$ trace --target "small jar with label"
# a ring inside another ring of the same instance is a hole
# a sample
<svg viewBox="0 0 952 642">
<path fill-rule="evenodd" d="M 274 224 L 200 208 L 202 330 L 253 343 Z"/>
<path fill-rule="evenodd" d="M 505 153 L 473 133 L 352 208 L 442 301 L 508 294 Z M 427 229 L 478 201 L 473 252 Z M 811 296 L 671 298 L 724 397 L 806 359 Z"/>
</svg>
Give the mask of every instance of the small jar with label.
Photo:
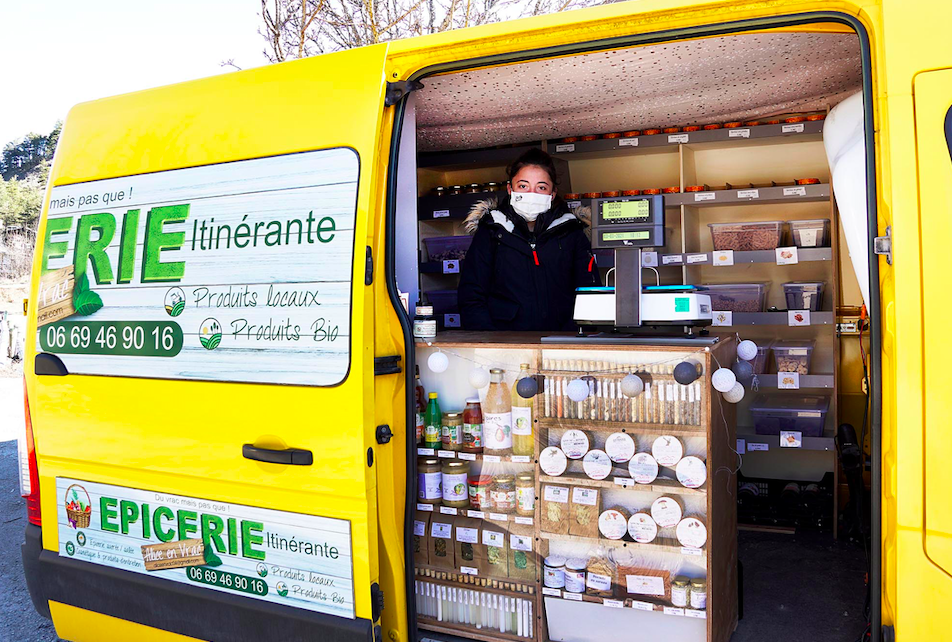
<svg viewBox="0 0 952 642">
<path fill-rule="evenodd" d="M 490 495 L 490 500 L 493 506 L 495 512 L 509 514 L 513 513 L 516 507 L 516 492 L 514 475 L 498 475 L 494 477 Z"/>
<path fill-rule="evenodd" d="M 483 420 L 479 397 L 466 398 L 466 406 L 463 413 L 463 443 L 462 448 L 463 452 L 479 454 L 483 452 Z"/>
<path fill-rule="evenodd" d="M 442 463 L 442 503 L 446 506 L 456 508 L 468 508 L 470 504 L 468 488 L 468 480 L 470 468 L 470 461 L 449 460 Z"/>
<path fill-rule="evenodd" d="M 671 601 L 674 606 L 682 608 L 686 607 L 688 603 L 689 585 L 689 581 L 687 577 L 679 576 L 673 580 L 671 588 Z"/>
<path fill-rule="evenodd" d="M 436 458 L 422 458 L 418 460 L 418 500 L 420 503 L 437 505 L 442 501 L 442 474 L 440 461 Z"/>
<path fill-rule="evenodd" d="M 564 588 L 566 592 L 581 594 L 585 592 L 585 582 L 587 560 L 579 558 L 566 560 L 564 568 Z"/>
<path fill-rule="evenodd" d="M 416 305 L 416 313 L 413 322 L 413 336 L 417 338 L 432 338 L 437 336 L 437 324 L 433 306 L 425 305 Z"/>
<path fill-rule="evenodd" d="M 515 481 L 516 495 L 516 514 L 522 516 L 533 516 L 535 504 L 535 480 L 532 472 L 518 474 Z"/>
<path fill-rule="evenodd" d="M 492 510 L 492 503 L 490 497 L 490 492 L 493 480 L 490 476 L 469 477 L 469 488 L 470 508 L 477 511 L 488 511 Z"/>
<path fill-rule="evenodd" d="M 707 599 L 706 582 L 702 579 L 695 579 L 691 581 L 690 590 L 690 605 L 692 609 L 702 610 L 706 610 Z"/>
<path fill-rule="evenodd" d="M 565 557 L 553 556 L 545 557 L 544 562 L 543 583 L 545 587 L 557 589 L 561 589 L 565 587 Z"/>
<path fill-rule="evenodd" d="M 463 419 L 461 413 L 457 412 L 448 412 L 443 414 L 443 419 L 441 440 L 443 450 L 454 451 L 458 451 L 462 449 L 463 435 Z"/>
</svg>

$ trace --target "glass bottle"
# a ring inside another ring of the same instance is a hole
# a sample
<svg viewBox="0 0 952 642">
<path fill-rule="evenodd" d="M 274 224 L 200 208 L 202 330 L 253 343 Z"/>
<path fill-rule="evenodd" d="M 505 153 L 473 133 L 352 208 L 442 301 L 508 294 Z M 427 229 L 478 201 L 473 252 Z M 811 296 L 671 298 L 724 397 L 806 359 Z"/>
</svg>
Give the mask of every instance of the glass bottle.
<svg viewBox="0 0 952 642">
<path fill-rule="evenodd" d="M 532 456 L 534 452 L 533 425 L 532 412 L 533 400 L 524 398 L 516 391 L 512 396 L 512 454 L 518 456 Z M 521 364 L 519 375 L 516 380 L 517 383 L 524 378 L 531 376 L 529 372 L 529 364 Z"/>
<path fill-rule="evenodd" d="M 442 414 L 437 399 L 437 392 L 429 392 L 429 402 L 426 409 L 424 419 L 424 432 L 423 439 L 424 447 L 433 449 L 437 449 L 441 448 L 442 442 Z"/>
<path fill-rule="evenodd" d="M 510 394 L 507 384 L 503 380 L 504 370 L 493 367 L 490 371 L 491 378 L 485 400 L 482 405 L 484 428 L 483 432 L 484 442 L 484 453 L 491 455 L 510 455 L 512 451 L 512 406 Z"/>
<path fill-rule="evenodd" d="M 416 406 L 416 444 L 421 446 L 423 441 L 424 421 L 424 416 L 427 404 L 425 392 L 420 377 L 419 365 L 415 365 L 415 370 L 416 384 L 415 388 Z"/>
<path fill-rule="evenodd" d="M 467 398 L 463 416 L 463 451 L 469 453 L 483 453 L 483 420 L 480 402 L 478 397 Z"/>
</svg>

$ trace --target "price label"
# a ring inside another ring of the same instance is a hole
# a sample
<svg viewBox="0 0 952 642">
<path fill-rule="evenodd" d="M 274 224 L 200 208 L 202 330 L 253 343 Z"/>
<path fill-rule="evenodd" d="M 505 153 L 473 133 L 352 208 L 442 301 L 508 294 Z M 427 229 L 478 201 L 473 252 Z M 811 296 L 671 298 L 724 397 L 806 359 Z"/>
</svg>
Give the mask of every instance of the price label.
<svg viewBox="0 0 952 642">
<path fill-rule="evenodd" d="M 788 310 L 788 326 L 807 326 L 811 325 L 810 312 L 809 310 Z"/>
<path fill-rule="evenodd" d="M 461 574 L 464 574 L 474 576 L 478 576 L 478 569 L 471 567 L 461 566 L 460 569 Z"/>
<path fill-rule="evenodd" d="M 437 454 L 439 458 L 455 458 L 455 451 L 439 450 Z"/>
<path fill-rule="evenodd" d="M 426 524 L 422 521 L 416 520 L 414 522 L 414 535 L 420 537 L 425 536 L 425 528 Z"/>
<path fill-rule="evenodd" d="M 737 198 L 755 199 L 759 199 L 759 189 L 748 189 L 744 190 L 737 190 Z"/>
<path fill-rule="evenodd" d="M 489 512 L 489 520 L 500 521 L 504 521 L 502 522 L 508 521 L 508 515 L 499 513 Z"/>
<path fill-rule="evenodd" d="M 472 518 L 485 519 L 486 515 L 483 511 L 468 510 L 467 513 L 468 517 Z"/>
<path fill-rule="evenodd" d="M 694 198 L 695 202 L 715 200 L 717 195 L 713 192 L 698 192 L 694 194 Z"/>
<path fill-rule="evenodd" d="M 634 137 L 632 138 L 625 138 L 619 139 L 619 146 L 623 147 L 626 146 L 637 147 L 639 143 L 639 138 Z"/>
<path fill-rule="evenodd" d="M 433 211 L 433 219 L 441 218 L 445 218 L 450 216 L 450 211 L 447 209 L 443 210 L 437 210 Z"/>
<path fill-rule="evenodd" d="M 433 512 L 435 507 L 431 504 L 428 504 L 418 503 L 416 507 L 418 511 L 429 512 Z"/>
<path fill-rule="evenodd" d="M 425 456 L 432 456 L 435 454 L 435 450 L 430 448 L 419 448 L 417 449 L 418 455 Z"/>
<path fill-rule="evenodd" d="M 681 547 L 681 555 L 692 556 L 701 556 L 702 552 L 700 548 L 685 547 Z"/>
<path fill-rule="evenodd" d="M 730 266 L 734 265 L 734 250 L 725 250 L 723 251 L 716 251 L 712 253 L 712 264 L 715 266 Z"/>
<path fill-rule="evenodd" d="M 744 454 L 746 451 L 746 439 L 736 439 L 736 450 L 738 454 Z"/>
<path fill-rule="evenodd" d="M 687 264 L 693 264 L 704 263 L 708 261 L 708 256 L 705 252 L 705 254 L 688 254 L 686 260 Z"/>
<path fill-rule="evenodd" d="M 449 314 L 444 314 L 444 326 L 448 328 L 456 328 L 460 327 L 460 322 L 459 315 L 451 313 Z"/>
<path fill-rule="evenodd" d="M 635 483 L 634 479 L 629 478 L 615 477 L 614 480 L 614 484 L 624 487 L 634 487 Z"/>
<path fill-rule="evenodd" d="M 574 593 L 566 592 L 563 596 L 565 600 L 579 601 L 583 600 L 581 593 Z"/>
<path fill-rule="evenodd" d="M 728 134 L 729 138 L 750 138 L 750 129 L 742 128 L 736 128 L 734 129 L 730 129 Z"/>
<path fill-rule="evenodd" d="M 674 143 L 683 144 L 689 142 L 689 134 L 685 133 L 680 134 L 674 134 L 668 136 L 668 143 Z"/>
<path fill-rule="evenodd" d="M 575 151 L 575 143 L 571 144 L 558 144 L 555 149 L 556 153 L 569 153 Z"/>
<path fill-rule="evenodd" d="M 603 599 L 603 603 L 606 607 L 615 608 L 623 608 L 624 604 L 622 601 L 618 600 L 607 599 Z"/>
<path fill-rule="evenodd" d="M 490 463 L 498 463 L 501 461 L 501 457 L 497 455 L 484 455 L 483 457 L 483 461 Z"/>
<path fill-rule="evenodd" d="M 706 619 L 706 611 L 702 610 L 690 609 L 685 609 L 684 615 L 687 617 L 691 617 L 699 619 Z"/>
<path fill-rule="evenodd" d="M 571 209 L 573 209 L 581 207 L 582 203 L 580 200 L 576 200 L 572 201 L 566 201 L 566 205 Z"/>
<path fill-rule="evenodd" d="M 662 261 L 663 265 L 678 265 L 682 264 L 683 260 L 683 256 L 679 254 L 673 255 L 662 255 Z"/>
<path fill-rule="evenodd" d="M 798 390 L 800 387 L 799 376 L 800 376 L 798 372 L 778 372 L 777 378 L 778 384 L 778 389 Z"/>
<path fill-rule="evenodd" d="M 476 459 L 476 454 L 472 453 L 460 452 L 457 457 L 464 460 L 475 461 Z"/>
<path fill-rule="evenodd" d="M 677 607 L 672 607 L 664 606 L 663 609 L 664 614 L 668 615 L 679 616 L 685 616 L 685 609 Z"/>
<path fill-rule="evenodd" d="M 793 123 L 791 124 L 786 124 L 782 125 L 782 133 L 802 133 L 804 130 L 804 123 Z"/>
<path fill-rule="evenodd" d="M 442 268 L 443 274 L 459 274 L 459 260 L 443 260 L 442 263 Z"/>
<path fill-rule="evenodd" d="M 799 431 L 793 431 L 781 430 L 780 435 L 780 444 L 781 448 L 802 448 L 802 433 Z"/>
<path fill-rule="evenodd" d="M 542 590 L 543 595 L 546 595 L 556 597 L 561 597 L 562 595 L 561 590 L 553 588 L 547 587 L 543 587 Z"/>
<path fill-rule="evenodd" d="M 646 602 L 636 600 L 633 600 L 630 606 L 634 609 L 644 611 L 653 611 L 654 609 L 653 604 Z"/>
<path fill-rule="evenodd" d="M 776 263 L 778 265 L 783 265 L 798 264 L 798 248 L 794 247 L 779 247 L 775 249 Z"/>
<path fill-rule="evenodd" d="M 806 196 L 806 186 L 797 186 L 795 187 L 787 187 L 783 188 L 783 196 Z"/>
<path fill-rule="evenodd" d="M 758 443 L 749 442 L 747 445 L 747 452 L 758 451 L 769 451 L 769 444 L 765 443 Z"/>
<path fill-rule="evenodd" d="M 444 514 L 453 515 L 457 515 L 459 511 L 455 508 L 451 507 L 441 506 L 440 509 L 440 513 Z"/>
<path fill-rule="evenodd" d="M 514 519 L 515 523 L 525 525 L 529 525 L 529 526 L 533 525 L 533 517 L 516 516 Z"/>
<path fill-rule="evenodd" d="M 732 318 L 732 311 L 712 311 L 712 326 L 729 326 L 733 325 Z"/>
<path fill-rule="evenodd" d="M 511 463 L 531 463 L 531 456 L 517 456 L 513 455 L 515 456 L 511 456 Z"/>
</svg>

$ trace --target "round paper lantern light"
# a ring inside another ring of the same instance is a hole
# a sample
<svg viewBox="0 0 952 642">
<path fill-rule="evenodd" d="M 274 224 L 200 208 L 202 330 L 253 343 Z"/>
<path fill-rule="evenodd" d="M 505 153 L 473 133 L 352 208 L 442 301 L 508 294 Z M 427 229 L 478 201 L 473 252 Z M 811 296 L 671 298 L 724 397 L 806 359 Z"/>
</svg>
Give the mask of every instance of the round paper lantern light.
<svg viewBox="0 0 952 642">
<path fill-rule="evenodd" d="M 579 402 L 583 401 L 589 396 L 589 386 L 587 382 L 581 379 L 574 379 L 568 384 L 567 391 L 569 397 L 572 401 Z"/>
<path fill-rule="evenodd" d="M 752 340 L 742 340 L 737 347 L 737 355 L 739 359 L 746 361 L 751 361 L 756 358 L 758 349 L 757 345 Z"/>
<path fill-rule="evenodd" d="M 734 363 L 731 369 L 735 375 L 737 380 L 743 383 L 750 381 L 753 375 L 753 365 L 748 361 L 741 360 Z"/>
<path fill-rule="evenodd" d="M 538 393 L 539 388 L 537 380 L 533 377 L 525 377 L 519 380 L 516 385 L 516 392 L 523 398 L 530 399 Z"/>
<path fill-rule="evenodd" d="M 719 368 L 712 374 L 712 384 L 715 389 L 720 392 L 725 393 L 732 389 L 737 380 L 735 374 L 730 370 L 726 368 Z"/>
<path fill-rule="evenodd" d="M 678 383 L 684 385 L 688 385 L 694 382 L 699 376 L 696 362 L 683 361 L 677 364 L 674 369 L 673 376 Z"/>
<path fill-rule="evenodd" d="M 621 380 L 620 384 L 621 392 L 627 397 L 631 398 L 636 397 L 644 391 L 644 382 L 640 377 L 634 374 L 628 374 Z"/>
<path fill-rule="evenodd" d="M 724 399 L 729 403 L 736 404 L 744 398 L 745 394 L 745 389 L 741 383 L 737 382 L 731 389 L 723 394 Z"/>
<path fill-rule="evenodd" d="M 443 352 L 433 352 L 428 358 L 427 362 L 429 369 L 433 372 L 438 374 L 446 371 L 448 367 L 449 363 L 448 357 Z"/>
<path fill-rule="evenodd" d="M 490 382 L 490 373 L 483 367 L 478 366 L 474 367 L 469 376 L 469 382 L 472 387 L 476 389 L 481 389 L 487 387 Z"/>
</svg>

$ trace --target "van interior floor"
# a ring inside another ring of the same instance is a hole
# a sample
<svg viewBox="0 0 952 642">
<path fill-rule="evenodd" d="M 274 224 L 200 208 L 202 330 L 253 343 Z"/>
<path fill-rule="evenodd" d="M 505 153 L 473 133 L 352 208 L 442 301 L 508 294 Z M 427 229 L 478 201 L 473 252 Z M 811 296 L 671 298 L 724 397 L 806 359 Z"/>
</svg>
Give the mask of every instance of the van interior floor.
<svg viewBox="0 0 952 642">
<path fill-rule="evenodd" d="M 860 639 L 865 625 L 864 607 L 866 562 L 861 546 L 844 540 L 834 541 L 829 533 L 802 531 L 792 534 L 773 533 L 743 530 L 738 533 L 740 560 L 743 566 L 743 616 L 730 642 L 790 642 L 808 640 L 812 642 L 852 642 Z M 442 642 L 461 642 L 465 639 L 420 629 L 418 638 Z"/>
</svg>

